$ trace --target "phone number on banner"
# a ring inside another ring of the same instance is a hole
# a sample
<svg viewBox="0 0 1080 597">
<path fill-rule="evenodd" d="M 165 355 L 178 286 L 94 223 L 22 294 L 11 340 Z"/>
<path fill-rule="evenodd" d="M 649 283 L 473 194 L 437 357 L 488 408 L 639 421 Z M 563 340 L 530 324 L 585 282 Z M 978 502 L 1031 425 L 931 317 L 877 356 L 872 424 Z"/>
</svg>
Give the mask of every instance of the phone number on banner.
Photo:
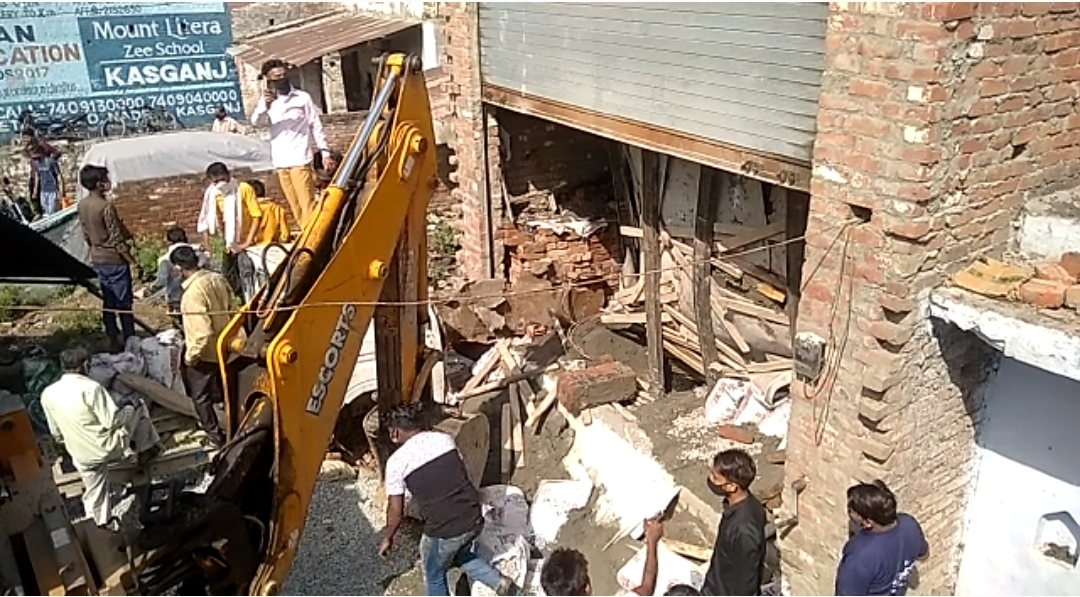
<svg viewBox="0 0 1080 597">
<path fill-rule="evenodd" d="M 48 101 L 37 105 L 50 115 L 66 115 L 87 112 L 108 112 L 136 108 L 188 108 L 239 102 L 239 96 L 235 89 L 153 94 L 131 97 L 117 97 Z"/>
</svg>

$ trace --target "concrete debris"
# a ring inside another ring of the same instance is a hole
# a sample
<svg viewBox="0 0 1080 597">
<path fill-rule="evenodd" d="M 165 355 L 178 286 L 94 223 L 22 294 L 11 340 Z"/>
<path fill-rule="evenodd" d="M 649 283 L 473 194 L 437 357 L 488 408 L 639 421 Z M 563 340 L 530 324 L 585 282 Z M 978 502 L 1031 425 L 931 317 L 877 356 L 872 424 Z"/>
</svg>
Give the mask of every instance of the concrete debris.
<svg viewBox="0 0 1080 597">
<path fill-rule="evenodd" d="M 533 540 L 538 548 L 543 549 L 554 543 L 561 527 L 566 523 L 571 512 L 586 506 L 594 488 L 589 480 L 542 480 L 537 487 L 529 514 L 529 524 L 533 532 Z"/>
</svg>

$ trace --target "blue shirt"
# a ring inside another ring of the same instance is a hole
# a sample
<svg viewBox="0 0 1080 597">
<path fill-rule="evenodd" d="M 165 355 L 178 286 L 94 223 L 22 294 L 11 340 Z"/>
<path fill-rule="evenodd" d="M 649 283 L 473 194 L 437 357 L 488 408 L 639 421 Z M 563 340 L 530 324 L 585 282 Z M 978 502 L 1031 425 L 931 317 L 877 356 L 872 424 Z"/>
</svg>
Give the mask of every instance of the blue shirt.
<svg viewBox="0 0 1080 597">
<path fill-rule="evenodd" d="M 927 553 L 928 545 L 920 526 L 914 518 L 906 514 L 899 514 L 895 527 L 883 532 L 861 530 L 848 540 L 844 547 L 837 573 L 835 595 L 906 595 L 908 580 L 918 559 Z"/>
<path fill-rule="evenodd" d="M 37 176 L 39 185 L 38 192 L 43 193 L 56 193 L 60 190 L 58 181 L 60 169 L 57 160 L 51 157 L 46 156 L 41 158 L 36 158 L 31 161 L 31 165 Z"/>
</svg>

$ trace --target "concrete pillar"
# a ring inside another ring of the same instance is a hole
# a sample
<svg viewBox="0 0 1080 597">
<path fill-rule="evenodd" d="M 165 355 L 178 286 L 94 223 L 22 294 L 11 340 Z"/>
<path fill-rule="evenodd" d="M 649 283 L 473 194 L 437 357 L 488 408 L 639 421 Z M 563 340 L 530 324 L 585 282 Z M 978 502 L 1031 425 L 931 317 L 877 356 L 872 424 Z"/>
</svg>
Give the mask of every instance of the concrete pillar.
<svg viewBox="0 0 1080 597">
<path fill-rule="evenodd" d="M 322 86 L 326 101 L 326 113 L 346 112 L 348 109 L 342 67 L 342 57 L 340 52 L 333 52 L 322 56 Z"/>
</svg>

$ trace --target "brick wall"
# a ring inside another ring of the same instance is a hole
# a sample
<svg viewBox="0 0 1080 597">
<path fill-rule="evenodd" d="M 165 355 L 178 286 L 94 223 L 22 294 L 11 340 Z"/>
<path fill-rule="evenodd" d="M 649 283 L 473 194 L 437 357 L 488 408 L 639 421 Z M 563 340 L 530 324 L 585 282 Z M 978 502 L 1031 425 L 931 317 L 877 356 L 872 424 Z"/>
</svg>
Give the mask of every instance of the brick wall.
<svg viewBox="0 0 1080 597">
<path fill-rule="evenodd" d="M 229 3 L 230 17 L 233 39 L 239 40 L 261 34 L 272 28 L 278 28 L 290 22 L 310 18 L 329 11 L 346 9 L 346 3 L 342 2 L 253 2 L 249 3 Z"/>
<path fill-rule="evenodd" d="M 163 231 L 168 223 L 175 222 L 193 232 L 196 224 L 206 181 L 202 172 L 183 176 L 151 179 L 119 185 L 113 196 L 119 211 L 134 234 L 157 234 Z M 343 151 L 347 149 L 363 118 L 363 114 L 353 113 L 323 115 L 322 119 L 330 147 Z M 232 172 L 238 180 L 257 178 L 265 184 L 269 197 L 286 206 L 276 173 L 272 171 L 253 173 L 245 169 Z"/>
<path fill-rule="evenodd" d="M 453 152 L 451 163 L 455 168 L 450 180 L 457 185 L 451 192 L 452 198 L 461 205 L 460 238 L 461 248 L 458 261 L 465 276 L 472 279 L 486 278 L 494 274 L 492 255 L 502 253 L 500 242 L 495 239 L 489 223 L 502 221 L 502 202 L 496 187 L 489 195 L 489 164 L 498 177 L 498 130 L 493 117 L 488 118 L 481 100 L 476 3 L 440 2 L 439 13 L 445 24 L 441 28 L 443 69 L 447 78 L 445 86 L 450 111 L 448 145 Z"/>
<path fill-rule="evenodd" d="M 932 560 L 920 568 L 919 594 L 952 594 L 962 543 L 963 517 L 973 480 L 974 437 L 981 404 L 979 389 L 998 356 L 972 335 L 927 319 L 927 292 L 980 253 L 999 254 L 1008 246 L 1011 223 L 1025 199 L 1074 183 L 1080 152 L 1080 122 L 1073 105 L 1080 82 L 1080 19 L 1076 4 L 832 3 L 830 8 L 806 247 L 806 267 L 798 323 L 799 331 L 818 333 L 840 357 L 834 381 L 816 390 L 797 384 L 789 434 L 787 481 L 806 475 L 810 485 L 800 498 L 800 522 L 782 545 L 785 569 L 794 594 L 829 594 L 839 553 L 847 534 L 844 489 L 858 479 L 882 478 L 896 490 L 902 508 L 918 517 L 931 543 Z M 856 221 L 845 230 L 839 222 Z"/>
<path fill-rule="evenodd" d="M 539 118 L 498 108 L 495 113 L 500 135 L 501 169 L 507 192 L 513 198 L 531 195 L 545 198 L 560 190 L 570 190 L 579 186 L 602 181 L 610 184 L 609 147 L 612 142 L 604 138 Z M 598 205 L 597 213 L 605 211 L 602 205 Z M 600 195 L 597 200 L 606 199 L 607 195 Z"/>
</svg>

